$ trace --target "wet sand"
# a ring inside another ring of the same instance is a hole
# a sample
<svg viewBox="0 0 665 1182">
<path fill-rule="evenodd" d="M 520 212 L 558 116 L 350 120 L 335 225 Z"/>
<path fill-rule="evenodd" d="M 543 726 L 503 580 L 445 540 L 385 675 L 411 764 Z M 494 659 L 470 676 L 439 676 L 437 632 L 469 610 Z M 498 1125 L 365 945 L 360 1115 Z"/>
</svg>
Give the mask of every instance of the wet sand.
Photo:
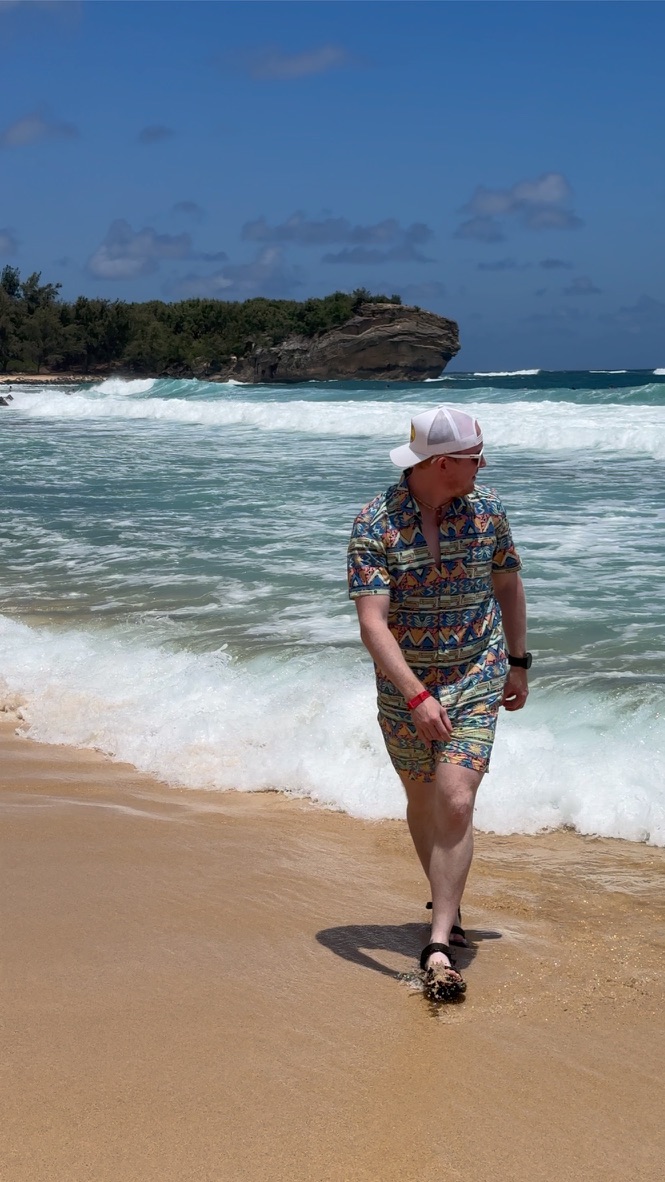
<svg viewBox="0 0 665 1182">
<path fill-rule="evenodd" d="M 428 931 L 423 922 L 427 892 L 401 822 L 365 823 L 278 796 L 174 790 L 94 753 L 44 746 L 14 736 L 12 724 L 0 729 L 1 870 L 3 882 L 3 1005 L 7 1021 L 1 1152 L 7 1182 L 403 1182 L 464 1178 L 467 1182 L 660 1179 L 665 1148 L 662 1119 L 664 850 L 561 833 L 529 838 L 479 836 L 463 916 L 475 946 L 460 958 L 469 989 L 465 1003 L 431 1012 L 421 994 L 399 975 L 411 972 Z"/>
</svg>

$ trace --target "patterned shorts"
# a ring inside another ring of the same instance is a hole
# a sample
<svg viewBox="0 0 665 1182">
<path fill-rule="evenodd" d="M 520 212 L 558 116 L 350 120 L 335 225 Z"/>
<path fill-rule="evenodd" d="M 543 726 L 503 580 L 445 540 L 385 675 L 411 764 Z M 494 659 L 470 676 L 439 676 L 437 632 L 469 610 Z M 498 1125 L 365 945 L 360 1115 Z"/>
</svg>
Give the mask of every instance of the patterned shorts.
<svg viewBox="0 0 665 1182">
<path fill-rule="evenodd" d="M 402 699 L 396 692 L 392 700 L 387 701 L 385 694 L 380 695 L 378 720 L 390 759 L 396 771 L 416 781 L 430 782 L 434 779 L 436 764 L 442 762 L 457 764 L 476 771 L 488 770 L 503 687 L 496 689 L 496 680 L 482 697 L 476 693 L 466 694 L 463 682 L 458 693 L 451 693 L 451 687 L 429 689 L 447 710 L 453 730 L 450 740 L 427 744 L 418 737 L 409 712 Z"/>
</svg>

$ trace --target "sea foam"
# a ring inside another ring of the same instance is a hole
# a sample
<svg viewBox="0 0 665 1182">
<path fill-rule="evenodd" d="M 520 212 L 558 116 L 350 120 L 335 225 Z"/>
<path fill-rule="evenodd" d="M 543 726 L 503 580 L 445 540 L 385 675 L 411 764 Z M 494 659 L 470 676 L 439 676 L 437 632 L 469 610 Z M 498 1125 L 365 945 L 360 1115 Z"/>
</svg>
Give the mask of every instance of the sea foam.
<svg viewBox="0 0 665 1182">
<path fill-rule="evenodd" d="M 12 411 L 33 419 L 147 421 L 198 425 L 211 428 L 246 427 L 259 432 L 301 434 L 316 437 L 344 437 L 395 440 L 403 436 L 405 419 L 422 409 L 422 404 L 373 401 L 321 402 L 292 399 L 288 401 L 252 401 L 239 398 L 195 399 L 150 397 L 136 399 L 112 396 L 101 399 L 80 392 L 68 395 L 58 391 L 48 390 L 28 394 L 18 391 Z M 501 403 L 478 401 L 465 402 L 464 407 L 479 418 L 492 448 L 524 449 L 551 452 L 574 450 L 642 454 L 665 459 L 665 406 L 608 404 L 593 405 L 543 399 L 537 402 L 515 401 L 508 407 Z"/>
<path fill-rule="evenodd" d="M 364 819 L 404 817 L 403 792 L 385 754 L 376 721 L 371 666 L 361 649 L 321 649 L 288 656 L 266 653 L 242 664 L 222 652 L 207 654 L 169 651 L 125 632 L 37 629 L 0 616 L 5 698 L 14 704 L 21 698 L 30 736 L 41 741 L 98 749 L 174 785 L 205 789 L 274 790 L 305 797 Z M 491 770 L 479 794 L 476 822 L 485 831 L 535 833 L 547 827 L 574 826 L 579 832 L 665 845 L 665 787 L 657 771 L 665 755 L 665 723 L 657 702 L 644 693 L 628 703 L 614 691 L 592 695 L 585 691 L 540 690 L 536 681 L 528 707 L 519 714 L 502 714 Z"/>
<path fill-rule="evenodd" d="M 541 369 L 524 369 L 512 371 L 475 371 L 472 376 L 477 377 L 507 377 L 530 376 L 534 376 L 541 373 Z"/>
</svg>

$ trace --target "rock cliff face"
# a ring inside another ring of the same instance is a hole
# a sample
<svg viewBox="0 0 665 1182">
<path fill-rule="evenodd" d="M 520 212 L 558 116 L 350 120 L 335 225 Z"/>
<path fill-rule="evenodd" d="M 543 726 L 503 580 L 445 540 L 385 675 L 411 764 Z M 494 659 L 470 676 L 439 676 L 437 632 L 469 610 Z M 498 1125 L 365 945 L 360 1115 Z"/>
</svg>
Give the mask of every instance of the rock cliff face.
<svg viewBox="0 0 665 1182">
<path fill-rule="evenodd" d="M 255 349 L 250 356 L 238 361 L 226 375 L 258 383 L 286 383 L 313 380 L 402 380 L 411 381 L 438 376 L 460 347 L 457 324 L 453 321 L 419 309 L 392 304 L 364 303 L 350 319 L 340 326 L 315 337 L 291 336 L 277 346 Z"/>
</svg>

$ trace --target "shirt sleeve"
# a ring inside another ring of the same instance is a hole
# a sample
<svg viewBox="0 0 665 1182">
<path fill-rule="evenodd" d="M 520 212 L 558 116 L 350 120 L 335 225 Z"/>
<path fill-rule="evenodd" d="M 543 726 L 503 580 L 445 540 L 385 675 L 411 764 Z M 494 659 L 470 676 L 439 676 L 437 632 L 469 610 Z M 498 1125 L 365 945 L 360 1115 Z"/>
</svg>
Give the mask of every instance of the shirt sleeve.
<svg viewBox="0 0 665 1182">
<path fill-rule="evenodd" d="M 347 555 L 349 597 L 353 599 L 363 595 L 390 594 L 390 578 L 385 545 L 382 538 L 374 534 L 362 513 L 354 523 Z"/>
<path fill-rule="evenodd" d="M 496 546 L 492 561 L 492 570 L 496 572 L 509 573 L 515 573 L 521 570 L 522 563 L 513 542 L 510 526 L 503 506 L 497 497 L 495 505 L 494 518 Z"/>
</svg>

